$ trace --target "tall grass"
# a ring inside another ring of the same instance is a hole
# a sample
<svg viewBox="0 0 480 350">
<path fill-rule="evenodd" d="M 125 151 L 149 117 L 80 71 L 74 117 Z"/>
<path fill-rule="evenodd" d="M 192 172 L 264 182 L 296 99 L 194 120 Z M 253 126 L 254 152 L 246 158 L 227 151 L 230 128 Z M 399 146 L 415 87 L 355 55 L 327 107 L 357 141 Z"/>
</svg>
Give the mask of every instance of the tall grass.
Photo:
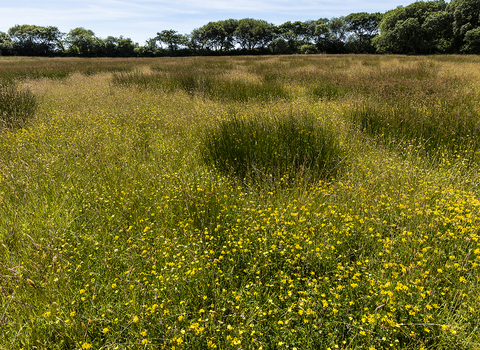
<svg viewBox="0 0 480 350">
<path fill-rule="evenodd" d="M 150 65 L 154 60 L 147 58 L 143 59 L 125 58 L 43 58 L 22 57 L 18 58 L 4 57 L 0 57 L 0 74 L 3 79 L 53 78 L 62 79 L 74 73 L 79 73 L 89 75 L 104 72 L 129 71 L 143 62 Z"/>
<path fill-rule="evenodd" d="M 472 97 L 465 96 L 454 100 L 438 101 L 436 103 L 415 105 L 413 101 L 406 100 L 398 102 L 392 105 L 372 102 L 360 104 L 354 107 L 350 113 L 353 120 L 363 130 L 372 135 L 381 135 L 388 139 L 408 139 L 423 145 L 428 152 L 437 149 L 445 149 L 454 153 L 468 150 L 473 151 L 479 147 L 480 128 L 479 113 Z"/>
<path fill-rule="evenodd" d="M 4 75 L 17 77 L 17 93 L 27 87 L 38 101 L 34 117 L 28 120 L 27 127 L 0 134 L 0 348 L 11 349 L 374 349 L 477 349 L 480 342 L 480 177 L 477 164 L 455 155 L 479 142 L 475 140 L 448 149 L 474 128 L 479 109 L 480 77 L 477 57 L 328 56 L 308 55 L 304 56 L 129 59 L 116 61 L 63 59 L 58 69 L 70 72 L 63 78 L 27 77 L 26 59 L 15 57 Z M 55 61 L 31 58 L 29 64 L 54 71 Z M 341 94 L 315 93 L 314 89 L 323 84 L 337 88 Z M 99 74 L 82 74 L 87 65 L 97 66 Z M 101 71 L 125 64 L 131 71 Z"/>
<path fill-rule="evenodd" d="M 235 79 L 224 75 L 225 71 L 210 68 L 206 70 L 196 69 L 184 69 L 161 71 L 151 72 L 119 73 L 115 75 L 113 80 L 115 84 L 129 86 L 133 85 L 145 89 L 147 88 L 170 92 L 182 91 L 192 96 L 196 96 L 213 99 L 226 102 L 230 101 L 245 102 L 252 99 L 256 100 L 265 101 L 273 99 L 284 99 L 289 98 L 288 92 L 280 85 L 272 81 Z"/>
<path fill-rule="evenodd" d="M 257 116 L 248 119 L 240 118 L 234 115 L 223 120 L 211 130 L 207 130 L 204 137 L 203 154 L 206 162 L 213 164 L 215 168 L 227 174 L 232 174 L 242 180 L 278 183 L 281 180 L 294 179 L 299 177 L 311 180 L 333 177 L 339 168 L 343 155 L 342 149 L 335 131 L 327 128 L 319 119 L 312 115 L 291 113 L 291 115 L 282 115 L 272 118 Z"/>
<path fill-rule="evenodd" d="M 35 96 L 28 90 L 22 90 L 17 87 L 14 82 L 5 80 L 3 81 L 0 80 L 0 128 L 11 129 L 23 127 L 34 115 L 37 105 Z"/>
</svg>

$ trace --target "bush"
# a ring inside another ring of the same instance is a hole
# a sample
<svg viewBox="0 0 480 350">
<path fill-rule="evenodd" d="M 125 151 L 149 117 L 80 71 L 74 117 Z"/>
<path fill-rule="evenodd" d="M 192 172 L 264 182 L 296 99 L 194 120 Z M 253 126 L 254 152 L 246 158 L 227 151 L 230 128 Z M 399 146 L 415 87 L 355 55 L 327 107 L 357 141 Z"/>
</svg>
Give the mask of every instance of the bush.
<svg viewBox="0 0 480 350">
<path fill-rule="evenodd" d="M 0 128 L 5 128 L 10 129 L 23 127 L 26 123 L 33 115 L 36 109 L 36 100 L 34 95 L 28 90 L 19 90 L 12 82 L 0 82 Z"/>
<path fill-rule="evenodd" d="M 204 139 L 204 159 L 209 163 L 214 165 L 217 170 L 237 177 L 243 181 L 263 182 L 267 181 L 282 182 L 287 179 L 308 180 L 325 179 L 334 176 L 340 164 L 343 152 L 335 133 L 311 115 L 302 115 L 298 116 L 284 116 L 270 119 L 257 117 L 250 119 L 245 119 L 234 116 L 229 119 L 221 121 L 218 126 L 212 130 L 208 130 Z"/>
<path fill-rule="evenodd" d="M 300 47 L 300 53 L 303 54 L 314 54 L 318 53 L 318 49 L 317 49 L 316 45 L 312 44 L 305 44 Z"/>
</svg>

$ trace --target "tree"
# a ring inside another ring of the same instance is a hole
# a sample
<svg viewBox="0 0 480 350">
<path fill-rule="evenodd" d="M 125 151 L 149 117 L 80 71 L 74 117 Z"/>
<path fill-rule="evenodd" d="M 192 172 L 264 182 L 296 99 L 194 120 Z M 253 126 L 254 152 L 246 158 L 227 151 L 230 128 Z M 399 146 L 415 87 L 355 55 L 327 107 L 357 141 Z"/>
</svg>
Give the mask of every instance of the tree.
<svg viewBox="0 0 480 350">
<path fill-rule="evenodd" d="M 451 13 L 445 10 L 441 10 L 439 11 L 431 12 L 425 19 L 422 25 L 421 31 L 424 36 L 424 41 L 429 42 L 432 47 L 434 52 L 443 53 L 452 53 L 454 48 L 454 43 L 452 23 L 453 17 Z"/>
<path fill-rule="evenodd" d="M 8 34 L 0 31 L 0 56 L 4 56 L 13 55 L 14 53 L 14 43 Z"/>
<path fill-rule="evenodd" d="M 465 43 L 462 48 L 462 52 L 466 53 L 475 54 L 480 54 L 480 27 L 478 27 L 468 31 L 465 33 L 464 42 Z"/>
<path fill-rule="evenodd" d="M 267 22 L 263 20 L 258 20 L 249 18 L 245 18 L 238 21 L 238 25 L 234 33 L 235 42 L 243 49 L 253 50 L 254 48 L 258 48 L 262 49 L 267 47 L 270 42 L 272 41 L 274 33 L 274 25 Z"/>
<path fill-rule="evenodd" d="M 345 40 L 347 39 L 348 29 L 348 25 L 344 17 L 339 17 L 337 18 L 332 18 L 328 23 L 329 34 L 328 38 L 328 42 L 330 49 L 331 47 L 331 52 L 336 53 L 344 53 Z"/>
<path fill-rule="evenodd" d="M 230 18 L 229 20 L 210 22 L 200 28 L 195 30 L 192 36 L 202 49 L 212 50 L 221 52 L 230 50 L 234 48 L 234 34 L 238 25 L 238 21 Z"/>
<path fill-rule="evenodd" d="M 133 42 L 131 38 L 126 38 L 122 36 L 120 36 L 117 40 L 117 56 L 124 57 L 132 57 L 136 56 L 136 49 L 137 49 L 139 45 L 138 44 Z"/>
<path fill-rule="evenodd" d="M 323 46 L 323 43 L 326 42 L 329 33 L 328 22 L 329 20 L 325 18 L 322 18 L 316 21 L 317 25 L 316 25 L 313 39 L 314 41 L 317 45 L 319 47 Z"/>
<path fill-rule="evenodd" d="M 86 57 L 91 57 L 100 56 L 104 54 L 104 43 L 101 39 L 97 38 L 92 30 L 88 30 L 79 26 L 78 28 L 73 29 L 67 34 L 65 42 L 68 46 L 66 52 L 70 55 Z"/>
<path fill-rule="evenodd" d="M 283 40 L 287 43 L 288 51 L 290 53 L 294 53 L 298 52 L 299 48 L 302 44 L 302 41 L 304 36 L 304 32 L 302 26 L 302 22 L 298 21 L 294 22 L 288 21 L 276 27 L 276 36 Z"/>
<path fill-rule="evenodd" d="M 187 45 L 190 49 L 194 51 L 199 52 L 206 50 L 208 47 L 209 42 L 204 30 L 203 31 L 203 27 L 201 28 L 195 28 L 191 33 L 189 36 L 189 40 L 187 44 Z"/>
<path fill-rule="evenodd" d="M 107 38 L 103 40 L 103 52 L 105 56 L 109 57 L 113 57 L 117 56 L 117 38 L 116 38 L 112 36 L 108 36 Z"/>
<path fill-rule="evenodd" d="M 291 53 L 290 48 L 288 44 L 285 40 L 281 38 L 278 38 L 274 40 L 268 45 L 269 51 L 275 54 L 286 54 Z"/>
<path fill-rule="evenodd" d="M 121 35 L 118 39 L 112 36 L 108 36 L 104 41 L 104 52 L 105 56 L 110 57 L 133 57 L 137 55 L 136 51 L 135 49 L 139 46 L 133 42 L 130 38 L 125 38 Z"/>
<path fill-rule="evenodd" d="M 333 18 L 329 20 L 324 18 L 317 20 L 317 27 L 316 25 L 314 40 L 320 52 L 337 53 L 341 53 L 345 52 L 345 42 L 347 38 L 348 34 L 348 27 L 344 17 L 339 17 L 337 18 Z"/>
<path fill-rule="evenodd" d="M 442 15 L 435 19 L 435 13 L 446 10 L 446 3 L 442 0 L 424 2 L 420 0 L 405 7 L 400 7 L 390 11 L 385 14 L 380 24 L 380 35 L 373 39 L 375 46 L 379 52 L 384 53 L 419 54 L 425 54 L 439 52 L 438 43 L 439 33 L 448 33 L 448 23 Z"/>
<path fill-rule="evenodd" d="M 318 24 L 323 23 L 322 20 L 308 20 L 303 22 L 299 21 L 292 22 L 288 21 L 274 28 L 275 40 L 271 43 L 270 47 L 273 52 L 292 53 L 316 53 L 318 48 L 314 47 L 318 42 L 318 38 L 316 34 L 316 28 Z"/>
<path fill-rule="evenodd" d="M 187 38 L 183 35 L 174 30 L 164 30 L 161 32 L 157 33 L 156 40 L 160 42 L 161 43 L 166 44 L 169 50 L 172 55 L 178 50 L 180 46 L 186 46 L 187 44 Z"/>
<path fill-rule="evenodd" d="M 376 49 L 372 44 L 372 40 L 379 32 L 379 26 L 382 16 L 380 13 L 374 13 L 361 12 L 357 13 L 352 13 L 345 17 L 345 21 L 349 32 L 351 33 L 347 40 L 347 51 L 357 53 L 375 53 Z"/>
<path fill-rule="evenodd" d="M 453 15 L 453 21 L 452 25 L 454 38 L 454 43 L 456 51 L 460 51 L 464 53 L 478 53 L 475 48 L 478 44 L 475 43 L 478 33 L 477 27 L 480 27 L 480 0 L 454 0 L 449 4 L 448 11 Z"/>
<path fill-rule="evenodd" d="M 316 27 L 319 22 L 316 20 L 308 20 L 304 22 L 302 22 L 301 29 L 298 34 L 299 38 L 299 40 L 303 42 L 303 44 L 308 44 L 313 43 L 315 36 Z"/>
<path fill-rule="evenodd" d="M 17 55 L 34 56 L 43 56 L 52 55 L 61 51 L 63 51 L 62 39 L 63 35 L 57 27 L 50 26 L 46 27 L 31 25 L 17 25 L 9 29 L 8 33 L 10 37 L 14 42 L 14 48 Z"/>
</svg>

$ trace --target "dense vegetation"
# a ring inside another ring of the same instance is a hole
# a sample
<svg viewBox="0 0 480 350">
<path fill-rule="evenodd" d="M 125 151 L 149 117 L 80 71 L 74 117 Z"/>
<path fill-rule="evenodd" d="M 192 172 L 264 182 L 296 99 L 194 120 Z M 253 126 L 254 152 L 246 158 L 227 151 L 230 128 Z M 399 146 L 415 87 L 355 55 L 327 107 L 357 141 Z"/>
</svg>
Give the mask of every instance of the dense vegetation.
<svg viewBox="0 0 480 350">
<path fill-rule="evenodd" d="M 480 58 L 476 56 L 443 56 L 421 57 L 357 55 L 273 56 L 105 59 L 54 58 L 0 58 L 0 117 L 0 348 L 15 349 L 215 349 L 477 349 L 480 342 L 480 172 Z"/>
<path fill-rule="evenodd" d="M 181 34 L 172 29 L 160 31 L 152 38 L 147 40 L 142 47 L 129 38 L 109 36 L 105 39 L 98 38 L 93 31 L 83 28 L 76 28 L 67 33 L 61 33 L 58 28 L 53 26 L 17 25 L 9 29 L 8 33 L 0 32 L 0 55 L 52 56 L 115 57 L 191 56 L 196 55 L 244 54 L 341 53 L 384 53 L 407 54 L 459 53 L 480 54 L 480 0 L 453 0 L 447 4 L 444 0 L 418 1 L 404 7 L 400 6 L 383 14 L 360 12 L 332 19 L 322 18 L 316 20 L 287 22 L 280 25 L 275 25 L 262 20 L 248 18 L 216 21 L 195 29 L 189 34 Z"/>
</svg>

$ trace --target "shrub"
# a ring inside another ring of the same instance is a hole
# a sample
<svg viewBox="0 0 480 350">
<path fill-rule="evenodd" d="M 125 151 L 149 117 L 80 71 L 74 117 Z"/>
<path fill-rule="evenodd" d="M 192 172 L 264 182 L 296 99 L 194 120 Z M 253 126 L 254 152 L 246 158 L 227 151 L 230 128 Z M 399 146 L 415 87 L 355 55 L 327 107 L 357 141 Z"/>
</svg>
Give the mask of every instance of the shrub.
<svg viewBox="0 0 480 350">
<path fill-rule="evenodd" d="M 23 127 L 28 120 L 32 117 L 36 109 L 36 100 L 34 95 L 28 90 L 19 90 L 12 82 L 0 82 L 0 128 L 5 128 L 9 129 Z"/>
<path fill-rule="evenodd" d="M 234 116 L 229 119 L 221 121 L 213 130 L 208 130 L 204 139 L 204 159 L 218 170 L 235 176 L 241 180 L 260 182 L 268 181 L 281 182 L 287 179 L 306 180 L 324 179 L 334 176 L 339 167 L 343 152 L 335 133 L 324 125 L 312 115 L 303 115 L 295 116 L 291 115 L 272 118 L 265 118 L 257 117 L 246 119 Z"/>
</svg>

